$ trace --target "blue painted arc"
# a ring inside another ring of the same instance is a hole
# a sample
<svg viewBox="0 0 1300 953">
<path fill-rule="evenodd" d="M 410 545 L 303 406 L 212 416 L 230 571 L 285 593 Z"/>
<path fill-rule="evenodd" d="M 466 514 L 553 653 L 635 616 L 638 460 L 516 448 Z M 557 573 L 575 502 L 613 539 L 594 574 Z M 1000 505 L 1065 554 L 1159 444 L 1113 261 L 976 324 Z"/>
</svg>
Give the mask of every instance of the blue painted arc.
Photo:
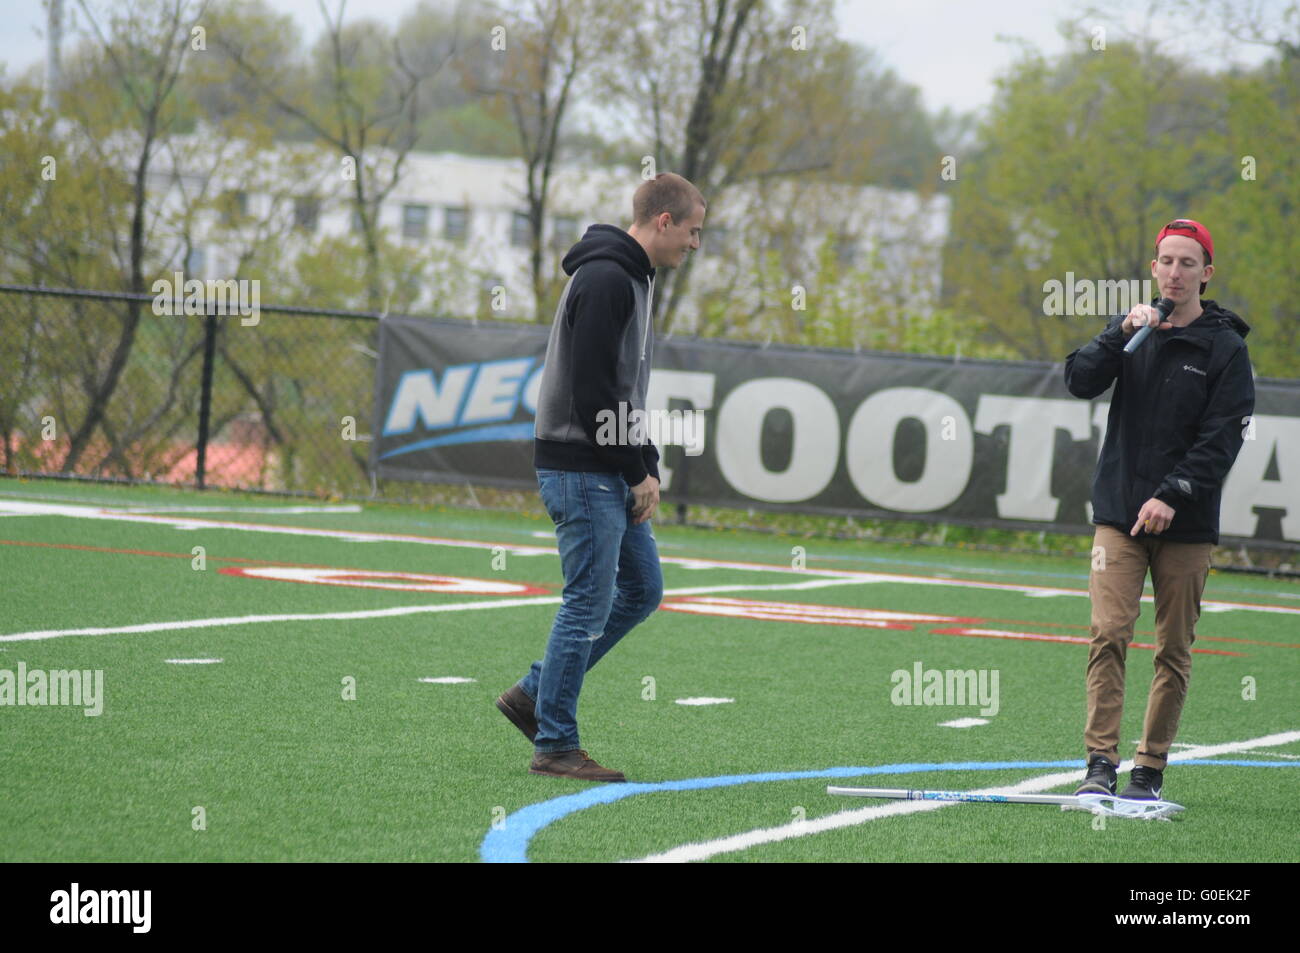
<svg viewBox="0 0 1300 953">
<path fill-rule="evenodd" d="M 533 836 L 552 823 L 596 805 L 607 804 L 643 794 L 667 791 L 689 791 L 765 782 L 824 779 L 840 779 L 869 776 L 962 771 L 985 771 L 1084 767 L 1078 760 L 1036 761 L 909 763 L 864 767 L 847 766 L 816 770 L 702 777 L 659 782 L 637 782 L 599 786 L 529 805 L 508 816 L 500 825 L 489 830 L 480 847 L 480 858 L 486 862 L 528 862 L 527 850 Z M 1300 761 L 1279 762 L 1242 760 L 1190 759 L 1178 762 L 1178 766 L 1209 765 L 1248 767 L 1300 767 Z"/>
</svg>

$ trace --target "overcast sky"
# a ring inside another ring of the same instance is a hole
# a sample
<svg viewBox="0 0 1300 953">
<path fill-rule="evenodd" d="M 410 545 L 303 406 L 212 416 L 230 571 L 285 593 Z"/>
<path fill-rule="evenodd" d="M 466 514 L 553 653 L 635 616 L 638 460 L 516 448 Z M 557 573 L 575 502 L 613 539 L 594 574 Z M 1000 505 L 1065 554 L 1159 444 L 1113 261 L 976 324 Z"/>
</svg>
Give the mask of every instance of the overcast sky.
<svg viewBox="0 0 1300 953">
<path fill-rule="evenodd" d="M 1079 0 L 838 0 L 839 34 L 876 50 L 884 64 L 921 89 L 927 109 L 936 110 L 945 106 L 964 111 L 986 105 L 994 93 L 993 78 L 1018 57 L 1018 45 L 1006 39 L 1024 40 L 1049 56 L 1064 51 L 1067 42 L 1058 31 L 1058 24 L 1087 5 Z M 9 74 L 43 60 L 45 9 L 42 0 L 0 0 L 0 59 Z M 350 0 L 347 19 L 367 16 L 394 24 L 416 0 Z M 271 7 L 294 15 L 307 37 L 314 37 L 322 25 L 317 0 L 271 0 Z M 1233 55 L 1245 62 L 1259 62 L 1265 50 L 1237 50 Z M 1092 36 L 1086 29 L 1070 41 L 1086 47 Z M 1202 32 L 1188 43 L 1213 44 L 1219 42 Z M 1139 14 L 1129 14 L 1128 29 L 1139 26 Z M 1110 37 L 1127 25 L 1110 22 Z M 65 9 L 75 8 L 77 0 L 65 0 Z M 1170 29 L 1167 17 L 1162 19 L 1162 28 Z M 1261 0 L 1267 6 L 1283 0 Z M 327 0 L 332 10 L 338 0 Z"/>
</svg>

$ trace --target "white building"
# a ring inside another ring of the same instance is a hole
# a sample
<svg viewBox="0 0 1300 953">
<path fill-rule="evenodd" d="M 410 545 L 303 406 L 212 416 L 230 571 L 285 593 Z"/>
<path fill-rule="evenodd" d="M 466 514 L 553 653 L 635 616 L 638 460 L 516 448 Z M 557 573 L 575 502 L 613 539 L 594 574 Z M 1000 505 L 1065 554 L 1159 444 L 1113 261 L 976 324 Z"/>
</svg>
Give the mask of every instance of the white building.
<svg viewBox="0 0 1300 953">
<path fill-rule="evenodd" d="M 873 292 L 884 293 L 896 285 L 920 311 L 938 302 L 942 246 L 947 234 L 950 204 L 947 196 L 781 179 L 710 197 L 702 247 L 676 329 L 687 333 L 695 327 L 697 296 L 713 292 L 754 296 L 756 285 L 748 271 L 757 267 L 760 251 L 777 252 L 791 284 L 810 280 L 817 249 L 830 237 L 842 269 L 861 267 L 874 254 Z M 431 279 L 415 311 L 462 316 L 484 313 L 485 298 L 493 288 L 504 289 L 503 318 L 531 319 L 533 306 L 524 164 L 516 159 L 411 152 L 404 158 L 399 180 L 378 208 L 377 225 L 405 246 L 429 251 Z M 324 237 L 357 234 L 359 226 L 350 171 L 337 155 L 313 146 L 281 145 L 273 152 L 255 152 L 239 143 L 224 143 L 225 155 L 214 155 L 211 140 L 201 131 L 180 139 L 174 153 L 182 174 L 176 175 L 164 153 L 156 164 L 150 189 L 162 195 L 163 220 L 182 220 L 185 203 L 209 173 L 208 195 L 223 195 L 223 211 L 200 214 L 189 225 L 193 248 L 188 270 L 198 277 L 235 278 L 242 248 L 257 235 L 277 234 L 287 252 Z M 641 181 L 640 169 L 568 165 L 555 171 L 544 233 L 544 268 L 560 280 L 562 256 L 593 222 L 630 225 L 632 194 Z M 383 154 L 374 170 L 383 182 L 393 157 Z M 182 266 L 184 258 L 167 254 L 161 270 Z M 263 304 L 275 303 L 274 289 L 263 289 Z"/>
</svg>

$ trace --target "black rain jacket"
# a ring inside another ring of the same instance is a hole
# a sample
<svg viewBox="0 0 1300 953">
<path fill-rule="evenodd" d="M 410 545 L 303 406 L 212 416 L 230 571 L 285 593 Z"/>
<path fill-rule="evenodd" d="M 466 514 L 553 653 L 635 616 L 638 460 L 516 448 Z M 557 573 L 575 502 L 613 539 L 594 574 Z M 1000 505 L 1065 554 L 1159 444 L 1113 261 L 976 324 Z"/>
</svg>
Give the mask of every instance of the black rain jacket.
<svg viewBox="0 0 1300 953">
<path fill-rule="evenodd" d="M 1124 354 L 1123 315 L 1116 316 L 1092 342 L 1070 354 L 1065 363 L 1065 382 L 1072 395 L 1091 400 L 1115 384 L 1106 431 L 1092 486 L 1093 522 L 1130 532 L 1145 501 L 1155 497 L 1176 511 L 1171 524 L 1158 538 L 1176 542 L 1218 542 L 1221 487 L 1238 453 L 1254 410 L 1254 382 L 1245 340 L 1250 328 L 1240 317 L 1210 300 L 1202 300 L 1203 314 L 1185 328 L 1152 332 L 1134 354 Z"/>
</svg>

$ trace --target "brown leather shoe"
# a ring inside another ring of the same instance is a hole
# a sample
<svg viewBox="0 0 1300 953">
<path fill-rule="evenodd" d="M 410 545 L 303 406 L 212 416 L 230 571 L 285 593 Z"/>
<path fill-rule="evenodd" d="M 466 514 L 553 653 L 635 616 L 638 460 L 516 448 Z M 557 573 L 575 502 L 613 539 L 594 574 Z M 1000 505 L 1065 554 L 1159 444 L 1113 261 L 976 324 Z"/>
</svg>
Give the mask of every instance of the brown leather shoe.
<svg viewBox="0 0 1300 953">
<path fill-rule="evenodd" d="M 499 696 L 495 703 L 498 708 L 531 742 L 534 742 L 539 730 L 535 715 L 535 703 L 516 684 Z"/>
<path fill-rule="evenodd" d="M 627 780 L 623 773 L 603 767 L 589 757 L 585 750 L 575 749 L 567 751 L 535 754 L 529 769 L 530 773 L 588 781 L 611 782 L 623 782 Z"/>
</svg>

